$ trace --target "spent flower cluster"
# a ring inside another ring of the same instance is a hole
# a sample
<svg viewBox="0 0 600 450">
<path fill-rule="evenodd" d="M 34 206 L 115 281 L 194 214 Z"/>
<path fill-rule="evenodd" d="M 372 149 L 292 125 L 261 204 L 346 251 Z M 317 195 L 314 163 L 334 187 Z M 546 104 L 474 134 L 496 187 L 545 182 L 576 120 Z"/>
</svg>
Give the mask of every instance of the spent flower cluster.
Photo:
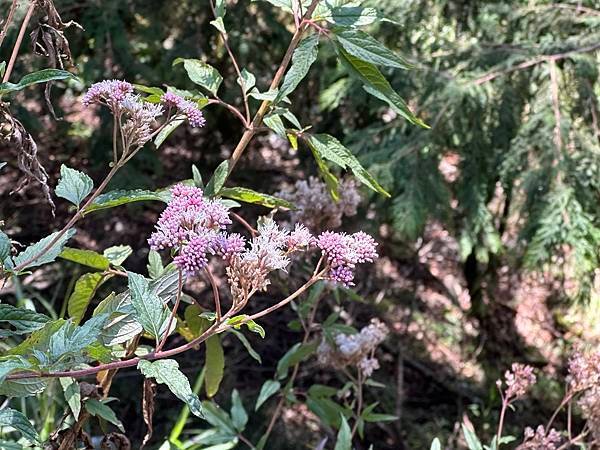
<svg viewBox="0 0 600 450">
<path fill-rule="evenodd" d="M 343 179 L 339 186 L 339 200 L 334 202 L 325 183 L 319 179 L 311 176 L 308 180 L 300 180 L 296 182 L 292 190 L 281 191 L 277 195 L 282 198 L 289 201 L 295 205 L 296 209 L 290 212 L 292 223 L 302 223 L 315 232 L 341 227 L 343 216 L 354 216 L 357 212 L 357 207 L 361 200 L 356 181 L 352 179 Z"/>
<path fill-rule="evenodd" d="M 201 127 L 206 123 L 202 113 L 196 104 L 171 92 L 165 93 L 161 98 L 161 103 L 157 104 L 146 101 L 139 95 L 134 94 L 134 86 L 130 83 L 120 80 L 106 80 L 93 84 L 83 97 L 82 102 L 85 107 L 94 104 L 106 105 L 111 111 L 118 123 L 123 140 L 123 146 L 125 154 L 130 149 L 138 149 L 151 139 L 156 132 L 154 125 L 157 119 L 162 116 L 166 107 L 169 114 L 169 120 L 184 116 L 192 127 Z M 171 114 L 173 107 L 177 112 L 176 116 Z"/>
<path fill-rule="evenodd" d="M 349 365 L 356 365 L 367 378 L 371 375 L 373 371 L 379 368 L 379 362 L 374 356 L 374 352 L 379 345 L 387 337 L 389 330 L 386 325 L 377 319 L 372 319 L 369 325 L 361 329 L 359 333 L 353 334 L 337 334 L 331 342 L 324 338 L 320 344 L 317 350 L 319 362 L 324 365 L 340 369 Z"/>
<path fill-rule="evenodd" d="M 513 363 L 510 371 L 505 371 L 505 379 L 506 389 L 504 392 L 504 398 L 507 400 L 515 399 L 524 396 L 527 392 L 536 382 L 536 378 L 533 367 L 518 363 Z M 496 383 L 500 390 L 502 387 L 502 381 L 498 379 Z"/>
<path fill-rule="evenodd" d="M 557 450 L 562 440 L 561 434 L 553 428 L 547 431 L 543 425 L 539 425 L 535 430 L 530 427 L 527 427 L 524 432 L 524 441 L 518 448 L 518 450 Z"/>
<path fill-rule="evenodd" d="M 258 234 L 250 241 L 250 247 L 243 252 L 234 255 L 228 268 L 226 269 L 234 302 L 243 302 L 255 291 L 265 290 L 270 283 L 268 276 L 270 272 L 277 270 L 286 270 L 290 262 L 289 255 L 294 252 L 306 250 L 312 245 L 314 238 L 310 232 L 302 225 L 298 224 L 292 232 L 281 228 L 273 219 L 268 218 L 261 221 L 258 226 Z"/>
<path fill-rule="evenodd" d="M 567 380 L 569 384 L 569 387 L 572 392 L 578 392 L 600 384 L 600 351 L 590 352 L 577 351 L 569 360 L 568 367 L 568 375 Z"/>
</svg>

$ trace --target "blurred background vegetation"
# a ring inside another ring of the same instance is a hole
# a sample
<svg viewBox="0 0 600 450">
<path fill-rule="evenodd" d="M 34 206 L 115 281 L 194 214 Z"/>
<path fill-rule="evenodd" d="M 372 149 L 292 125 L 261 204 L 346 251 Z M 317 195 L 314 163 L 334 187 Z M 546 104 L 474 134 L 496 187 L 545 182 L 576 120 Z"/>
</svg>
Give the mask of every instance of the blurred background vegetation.
<svg viewBox="0 0 600 450">
<path fill-rule="evenodd" d="M 369 31 L 416 66 L 412 71 L 386 70 L 387 78 L 430 129 L 415 128 L 361 89 L 360 84 L 349 77 L 325 45 L 313 70 L 295 95 L 294 114 L 317 131 L 326 130 L 348 145 L 393 196 L 388 200 L 366 192 L 358 214 L 345 220 L 343 230 L 365 229 L 378 237 L 383 258 L 356 286 L 361 297 L 327 299 L 328 311 L 343 311 L 346 322 L 360 327 L 377 315 L 393 330 L 374 378 L 385 386 L 368 394 L 400 420 L 367 426 L 365 440 L 379 449 L 425 449 L 436 435 L 453 448 L 460 448 L 459 425 L 466 413 L 478 428 L 493 435 L 498 401 L 494 382 L 513 361 L 527 362 L 539 368 L 541 380 L 531 401 L 521 404 L 508 420 L 509 430 L 537 425 L 540 416 L 549 416 L 561 394 L 565 361 L 575 343 L 597 344 L 600 336 L 598 276 L 600 167 L 600 1 L 366 0 L 390 20 Z M 181 67 L 171 65 L 176 57 L 205 58 L 223 74 L 232 103 L 238 104 L 234 70 L 210 21 L 212 17 L 207 1 L 111 0 L 55 0 L 55 5 L 63 20 L 78 22 L 65 30 L 80 83 L 56 83 L 50 95 L 58 120 L 53 119 L 43 97 L 43 88 L 31 89 L 14 98 L 10 108 L 36 139 L 40 158 L 54 186 L 61 162 L 85 171 L 100 180 L 110 159 L 110 116 L 81 109 L 78 99 L 85 87 L 104 78 L 117 78 L 152 86 L 165 84 L 185 88 L 190 83 Z M 112 183 L 113 188 L 158 188 L 191 176 L 192 163 L 207 177 L 229 155 L 243 131 L 226 109 L 206 108 L 207 126 L 200 130 L 180 128 L 158 152 L 148 147 Z M 227 1 L 231 43 L 243 65 L 256 75 L 260 90 L 266 89 L 286 47 L 294 21 L 268 2 Z M 10 165 L 0 172 L 0 216 L 10 237 L 24 243 L 37 240 L 69 217 L 65 204 L 58 204 L 55 218 L 36 184 L 10 195 L 22 175 L 17 169 L 15 149 L 0 146 L 1 159 Z M 266 134 L 254 141 L 233 175 L 233 184 L 273 193 L 315 173 L 315 165 L 307 148 L 292 150 L 287 142 Z M 236 346 L 225 343 L 229 362 L 221 394 L 225 404 L 234 386 L 245 396 L 255 396 L 285 350 L 298 340 L 298 334 L 286 326 L 293 312 L 268 317 L 269 340 L 252 342 L 264 359 L 259 366 Z M 101 249 L 121 243 L 144 249 L 159 207 L 148 205 L 121 208 L 85 223 L 77 238 L 82 247 Z M 286 411 L 269 449 L 303 448 L 317 439 L 318 429 L 311 411 L 291 408 Z M 72 271 L 65 271 L 8 295 L 41 302 L 57 312 L 75 277 Z M 116 382 L 112 395 L 121 399 L 117 408 L 134 440 L 142 440 L 139 393 Z M 18 76 L 52 64 L 32 51 L 27 37 L 14 74 Z M 175 421 L 180 406 L 157 409 L 155 435 L 165 435 Z M 337 377 L 333 372 L 316 372 L 308 365 L 302 383 L 326 382 Z M 0 60 L 7 60 L 18 30 L 12 27 L 0 52 Z M 196 355 L 185 355 L 182 365 L 186 374 L 198 373 Z M 135 251 L 130 263 L 142 270 L 146 263 L 146 250 Z M 250 418 L 258 430 L 270 411 L 263 409 Z M 0 0 L 0 16 L 11 2 Z M 17 11 L 18 23 L 26 8 Z M 265 214 L 258 206 L 252 214 Z M 191 287 L 205 293 L 206 286 Z"/>
</svg>

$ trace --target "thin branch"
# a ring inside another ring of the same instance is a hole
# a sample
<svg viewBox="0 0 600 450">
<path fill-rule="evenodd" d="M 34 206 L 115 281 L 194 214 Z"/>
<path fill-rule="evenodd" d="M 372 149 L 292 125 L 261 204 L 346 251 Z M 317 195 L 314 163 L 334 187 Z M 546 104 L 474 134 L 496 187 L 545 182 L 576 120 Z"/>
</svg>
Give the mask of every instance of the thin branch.
<svg viewBox="0 0 600 450">
<path fill-rule="evenodd" d="M 219 30 L 221 36 L 225 47 L 234 67 L 236 73 L 238 77 L 243 101 L 245 110 L 245 123 L 247 127 L 251 120 L 250 115 L 250 111 L 248 101 L 248 96 L 246 91 L 246 87 L 236 58 L 230 47 L 227 33 Z M 217 18 L 217 16 L 213 0 L 210 1 L 210 6 L 214 16 Z"/>
<path fill-rule="evenodd" d="M 262 317 L 288 304 L 304 292 L 314 284 L 318 281 L 322 279 L 322 277 L 329 268 L 325 268 L 319 273 L 315 276 L 311 277 L 307 282 L 291 295 L 282 300 L 278 303 L 257 313 L 256 313 L 245 318 L 243 321 L 236 323 L 236 325 L 240 325 L 252 320 Z"/>
<path fill-rule="evenodd" d="M 555 144 L 557 149 L 557 155 L 560 155 L 563 146 L 561 130 L 561 119 L 560 106 L 559 93 L 558 76 L 556 64 L 556 59 L 550 59 L 549 62 L 551 85 L 551 92 L 555 122 L 554 133 Z"/>
<path fill-rule="evenodd" d="M 216 320 L 219 323 L 221 319 L 221 307 L 219 291 L 214 276 L 207 265 L 204 270 L 210 283 L 212 287 L 213 294 L 215 306 Z"/>
<path fill-rule="evenodd" d="M 248 230 L 252 237 L 253 237 L 257 236 L 258 232 L 258 231 L 251 226 L 248 222 L 236 213 L 234 212 L 230 212 L 230 215 L 238 222 Z"/>
<path fill-rule="evenodd" d="M 111 169 L 104 180 L 92 195 L 71 219 L 56 235 L 44 248 L 35 255 L 15 267 L 12 272 L 17 273 L 47 253 L 51 249 L 53 248 L 66 232 L 70 229 L 84 216 L 84 210 L 99 196 L 122 165 L 123 164 L 117 163 Z"/>
<path fill-rule="evenodd" d="M 600 42 L 592 45 L 568 51 L 567 52 L 550 55 L 545 55 L 539 56 L 503 70 L 493 71 L 473 81 L 474 85 L 480 85 L 490 81 L 498 77 L 520 70 L 528 68 L 547 61 L 554 60 L 554 61 L 566 58 L 574 54 L 591 52 L 600 49 Z"/>
<path fill-rule="evenodd" d="M 282 80 L 290 62 L 294 51 L 299 43 L 302 37 L 304 31 L 308 26 L 304 27 L 304 21 L 310 19 L 320 0 L 313 0 L 307 10 L 304 16 L 300 26 L 293 35 L 291 41 L 270 85 L 269 90 L 273 90 L 278 87 Z M 244 133 L 229 159 L 229 169 L 228 176 L 232 171 L 255 134 L 255 129 L 261 125 L 263 118 L 267 112 L 271 102 L 265 99 L 261 104 L 252 121 L 248 129 Z"/>
<path fill-rule="evenodd" d="M 203 333 L 198 337 L 187 343 L 169 350 L 161 351 L 155 351 L 139 357 L 107 363 L 84 369 L 52 372 L 34 372 L 36 371 L 15 373 L 7 376 L 7 379 L 46 378 L 75 377 L 83 377 L 95 374 L 101 371 L 106 370 L 118 369 L 135 366 L 142 360 L 149 360 L 149 361 L 171 357 L 194 348 L 199 344 L 214 335 L 232 328 L 232 325 L 227 324 L 227 319 L 238 311 L 232 307 L 227 313 L 222 316 L 221 321 L 217 320 Z M 236 322 L 236 327 L 249 321 L 263 316 L 286 305 L 303 293 L 311 286 L 320 279 L 327 269 L 325 269 L 316 277 L 312 277 L 302 286 L 295 292 L 275 305 L 251 316 L 246 317 L 242 322 Z"/>
<path fill-rule="evenodd" d="M 1 82 L 7 82 L 9 79 L 15 63 L 24 35 L 31 18 L 36 7 L 36 1 L 31 1 L 31 2 L 21 26 L 9 61 L 3 78 Z"/>
<path fill-rule="evenodd" d="M 14 16 L 14 14 L 18 6 L 18 4 L 17 0 L 12 0 L 12 3 L 7 17 L 3 25 L 2 31 L 0 33 L 0 48 L 7 34 L 9 28 Z"/>
<path fill-rule="evenodd" d="M 242 123 L 246 129 L 249 127 L 249 122 L 238 109 L 234 106 L 222 100 L 218 97 L 208 99 L 208 104 L 217 104 L 223 106 L 233 113 Z"/>
</svg>

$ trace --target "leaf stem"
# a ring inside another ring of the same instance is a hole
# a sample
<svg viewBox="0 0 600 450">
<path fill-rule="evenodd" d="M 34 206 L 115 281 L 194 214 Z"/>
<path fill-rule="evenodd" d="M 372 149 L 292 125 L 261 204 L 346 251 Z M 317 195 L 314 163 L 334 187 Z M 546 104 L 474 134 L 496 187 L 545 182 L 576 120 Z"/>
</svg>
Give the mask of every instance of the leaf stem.
<svg viewBox="0 0 600 450">
<path fill-rule="evenodd" d="M 0 33 L 0 48 L 6 36 L 11 23 L 14 16 L 14 14 L 18 6 L 18 4 L 17 0 L 12 0 L 11 6 L 9 10 L 8 15 L 3 25 L 2 29 Z"/>
</svg>

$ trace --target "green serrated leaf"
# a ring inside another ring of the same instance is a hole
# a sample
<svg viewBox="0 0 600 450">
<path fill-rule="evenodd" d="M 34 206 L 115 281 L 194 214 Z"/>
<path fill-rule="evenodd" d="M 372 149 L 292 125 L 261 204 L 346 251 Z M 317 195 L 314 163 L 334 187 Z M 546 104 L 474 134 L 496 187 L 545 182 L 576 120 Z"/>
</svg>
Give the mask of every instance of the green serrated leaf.
<svg viewBox="0 0 600 450">
<path fill-rule="evenodd" d="M 206 349 L 205 366 L 206 370 L 205 377 L 205 387 L 206 393 L 209 398 L 214 396 L 218 391 L 219 387 L 224 375 L 224 367 L 225 363 L 224 354 L 219 335 L 216 335 L 209 338 L 205 341 Z"/>
<path fill-rule="evenodd" d="M 255 406 L 254 410 L 256 411 L 271 397 L 279 391 L 281 387 L 281 382 L 274 380 L 266 380 L 263 384 L 259 393 Z"/>
<path fill-rule="evenodd" d="M 91 192 L 93 188 L 93 181 L 89 176 L 84 173 L 68 167 L 63 164 L 60 169 L 61 177 L 55 190 L 56 195 L 66 199 L 78 207 L 81 203 Z"/>
<path fill-rule="evenodd" d="M 128 272 L 129 287 L 131 298 L 131 302 L 137 314 L 137 319 L 141 324 L 146 332 L 153 336 L 158 344 L 162 335 L 163 329 L 166 325 L 165 323 L 169 315 L 169 310 L 164 305 L 157 293 L 150 289 L 149 283 L 147 279 L 140 275 L 132 272 Z"/>
<path fill-rule="evenodd" d="M 225 197 L 247 203 L 258 204 L 270 208 L 276 208 L 281 207 L 289 209 L 295 209 L 295 207 L 292 203 L 280 198 L 266 194 L 260 193 L 251 189 L 240 187 L 234 187 L 232 188 L 222 188 L 219 194 L 224 197 Z"/>
<path fill-rule="evenodd" d="M 109 406 L 96 399 L 90 398 L 85 401 L 84 405 L 86 410 L 92 415 L 103 419 L 111 423 L 117 427 L 121 432 L 125 432 L 123 425 L 114 412 Z"/>
<path fill-rule="evenodd" d="M 101 270 L 105 270 L 109 268 L 110 264 L 110 260 L 105 256 L 91 250 L 75 249 L 76 248 L 65 247 L 59 256 L 60 258 L 96 269 Z"/>
<path fill-rule="evenodd" d="M 191 81 L 205 88 L 214 95 L 216 95 L 223 78 L 215 68 L 197 59 L 190 59 L 178 58 L 172 63 L 175 65 L 182 63 Z"/>
<path fill-rule="evenodd" d="M 361 60 L 377 65 L 405 69 L 411 69 L 415 67 L 404 59 L 390 50 L 377 40 L 363 31 L 350 28 L 345 28 L 341 29 L 333 29 L 337 39 L 347 53 Z"/>
<path fill-rule="evenodd" d="M 59 378 L 59 379 L 64 395 L 66 401 L 76 421 L 79 417 L 81 406 L 81 396 L 79 383 L 73 378 L 67 377 Z"/>
<path fill-rule="evenodd" d="M 68 304 L 67 308 L 69 317 L 73 318 L 75 323 L 79 323 L 85 314 L 86 310 L 98 288 L 107 278 L 102 274 L 97 272 L 83 274 L 77 281 L 73 290 L 68 300 Z"/>
<path fill-rule="evenodd" d="M 315 135 L 308 135 L 307 141 L 314 153 L 318 153 L 323 160 L 327 160 L 339 166 L 343 169 L 350 169 L 359 181 L 371 189 L 387 197 L 391 197 L 389 193 L 383 189 L 367 170 L 361 165 L 357 158 L 353 155 L 351 151 L 344 146 L 334 137 L 326 134 L 319 134 Z"/>
<path fill-rule="evenodd" d="M 139 189 L 134 190 L 118 190 L 99 195 L 90 205 L 83 210 L 84 214 L 87 214 L 91 212 L 123 205 L 135 202 L 144 201 L 164 201 L 163 197 L 157 192 Z"/>
<path fill-rule="evenodd" d="M 43 327 L 50 319 L 50 318 L 43 314 L 38 313 L 34 311 L 22 308 L 18 308 L 8 304 L 0 304 L 0 321 L 11 325 L 16 329 L 10 333 L 19 334 L 30 333 Z"/>
<path fill-rule="evenodd" d="M 311 66 L 317 58 L 318 50 L 319 34 L 312 34 L 301 41 L 298 46 L 294 51 L 292 58 L 292 64 L 283 81 L 274 103 L 278 103 L 286 96 L 294 91 L 298 85 L 304 78 L 307 74 Z"/>
<path fill-rule="evenodd" d="M 364 84 L 364 88 L 368 93 L 385 102 L 395 111 L 410 122 L 425 128 L 430 128 L 423 121 L 415 116 L 404 101 L 393 89 L 389 83 L 376 66 L 368 62 L 362 60 L 350 54 L 338 43 L 337 46 L 338 54 L 342 63 L 351 75 L 361 80 Z"/>
<path fill-rule="evenodd" d="M 376 9 L 371 7 L 351 6 L 335 6 L 337 7 L 329 8 L 316 19 L 322 19 L 339 26 L 358 27 L 369 25 L 376 21 L 380 16 Z"/>
<path fill-rule="evenodd" d="M 216 169 L 213 175 L 207 184 L 204 193 L 207 197 L 213 197 L 219 194 L 227 178 L 229 170 L 229 164 L 228 160 L 223 160 Z"/>
<path fill-rule="evenodd" d="M 155 379 L 158 384 L 166 384 L 173 394 L 186 403 L 189 407 L 191 412 L 198 417 L 203 418 L 202 405 L 197 395 L 193 393 L 188 380 L 185 376 L 179 369 L 178 363 L 174 360 L 165 359 L 152 362 L 143 360 L 138 363 L 138 368 L 145 377 Z"/>
<path fill-rule="evenodd" d="M 0 410 L 0 427 L 11 427 L 20 433 L 27 440 L 34 443 L 41 443 L 39 435 L 27 417 L 19 411 L 9 408 Z"/>
<path fill-rule="evenodd" d="M 11 92 L 18 91 L 35 84 L 67 79 L 77 79 L 74 75 L 67 71 L 56 69 L 45 69 L 25 75 L 18 83 L 4 82 L 6 83 L 0 83 L 0 95 L 2 95 Z"/>
<path fill-rule="evenodd" d="M 64 233 L 51 248 L 42 255 L 36 256 L 52 242 L 59 233 L 60 232 L 56 232 L 31 245 L 13 259 L 16 267 L 34 258 L 32 261 L 27 263 L 22 269 L 26 269 L 43 265 L 54 261 L 59 256 L 68 240 L 75 234 L 75 230 L 71 229 Z"/>
</svg>

